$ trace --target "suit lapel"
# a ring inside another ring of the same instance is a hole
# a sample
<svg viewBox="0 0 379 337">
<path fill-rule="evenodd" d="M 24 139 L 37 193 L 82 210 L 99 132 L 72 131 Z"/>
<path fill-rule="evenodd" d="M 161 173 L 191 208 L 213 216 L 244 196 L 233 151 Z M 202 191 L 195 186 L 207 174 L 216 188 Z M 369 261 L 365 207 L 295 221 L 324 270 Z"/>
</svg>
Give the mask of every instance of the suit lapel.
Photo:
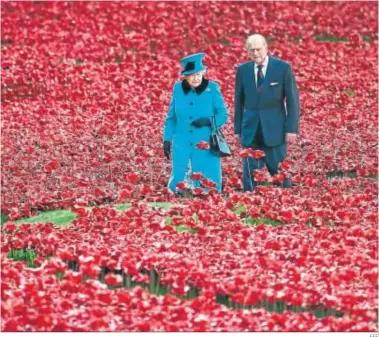
<svg viewBox="0 0 379 337">
<path fill-rule="evenodd" d="M 269 60 L 266 73 L 265 79 L 263 85 L 263 90 L 262 94 L 268 93 L 270 84 L 272 80 L 272 78 L 275 72 L 275 65 L 276 67 L 275 60 L 271 57 L 269 57 Z"/>
<path fill-rule="evenodd" d="M 254 68 L 254 62 L 250 62 L 246 72 L 245 73 L 245 83 L 248 84 L 248 88 L 247 90 L 252 96 L 256 96 L 257 95 L 256 84 Z"/>
<path fill-rule="evenodd" d="M 250 65 L 250 76 L 252 77 L 253 81 L 252 80 L 253 86 L 253 87 L 255 90 L 256 92 L 256 86 L 255 71 L 255 64 L 253 61 Z"/>
</svg>

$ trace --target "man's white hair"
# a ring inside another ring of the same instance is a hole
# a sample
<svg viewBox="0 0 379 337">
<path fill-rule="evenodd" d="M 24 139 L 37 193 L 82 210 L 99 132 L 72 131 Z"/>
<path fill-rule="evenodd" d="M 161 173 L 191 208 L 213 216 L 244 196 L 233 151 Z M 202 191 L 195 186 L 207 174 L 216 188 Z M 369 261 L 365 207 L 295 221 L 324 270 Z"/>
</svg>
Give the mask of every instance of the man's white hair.
<svg viewBox="0 0 379 337">
<path fill-rule="evenodd" d="M 253 34 L 248 37 L 246 41 L 246 48 L 248 49 L 251 43 L 257 41 L 261 41 L 266 48 L 268 47 L 267 44 L 267 42 L 263 35 L 259 34 Z"/>
</svg>

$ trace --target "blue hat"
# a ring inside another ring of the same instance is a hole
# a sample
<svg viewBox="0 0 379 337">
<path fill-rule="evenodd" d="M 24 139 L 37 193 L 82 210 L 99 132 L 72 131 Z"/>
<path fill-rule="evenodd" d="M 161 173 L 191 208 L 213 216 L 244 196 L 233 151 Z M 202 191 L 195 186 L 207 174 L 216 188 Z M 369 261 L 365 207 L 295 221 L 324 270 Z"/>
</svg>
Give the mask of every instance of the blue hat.
<svg viewBox="0 0 379 337">
<path fill-rule="evenodd" d="M 188 75 L 202 71 L 207 69 L 208 68 L 203 65 L 202 61 L 205 54 L 203 53 L 199 53 L 191 55 L 182 58 L 181 61 L 183 69 L 180 74 L 183 75 Z"/>
</svg>

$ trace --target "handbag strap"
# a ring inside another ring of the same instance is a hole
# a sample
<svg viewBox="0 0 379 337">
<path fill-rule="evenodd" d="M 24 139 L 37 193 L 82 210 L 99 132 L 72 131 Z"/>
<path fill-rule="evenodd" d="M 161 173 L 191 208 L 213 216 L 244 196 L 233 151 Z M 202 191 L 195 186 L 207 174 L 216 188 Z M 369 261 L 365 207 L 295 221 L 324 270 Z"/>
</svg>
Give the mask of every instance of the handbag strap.
<svg viewBox="0 0 379 337">
<path fill-rule="evenodd" d="M 212 123 L 211 130 L 211 135 L 215 135 L 218 134 L 223 136 L 224 138 L 223 132 L 222 134 L 221 128 L 217 128 L 215 116 L 212 117 L 212 118 L 214 121 L 214 123 Z M 215 125 L 216 127 L 213 126 Z"/>
<path fill-rule="evenodd" d="M 217 127 L 215 115 L 213 115 L 212 118 L 212 125 L 211 130 L 213 135 L 214 134 L 218 131 L 218 127 Z"/>
</svg>

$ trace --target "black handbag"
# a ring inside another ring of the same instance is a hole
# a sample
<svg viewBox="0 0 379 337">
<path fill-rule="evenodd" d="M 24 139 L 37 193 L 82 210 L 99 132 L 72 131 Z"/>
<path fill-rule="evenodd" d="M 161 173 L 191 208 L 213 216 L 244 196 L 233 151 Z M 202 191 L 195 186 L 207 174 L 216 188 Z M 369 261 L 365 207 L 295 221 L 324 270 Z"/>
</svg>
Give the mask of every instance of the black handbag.
<svg viewBox="0 0 379 337">
<path fill-rule="evenodd" d="M 210 152 L 219 157 L 224 157 L 229 156 L 231 155 L 231 151 L 225 139 L 225 138 L 220 129 L 217 128 L 215 117 L 213 115 L 214 126 L 212 125 L 210 140 L 209 145 L 210 143 Z"/>
</svg>

